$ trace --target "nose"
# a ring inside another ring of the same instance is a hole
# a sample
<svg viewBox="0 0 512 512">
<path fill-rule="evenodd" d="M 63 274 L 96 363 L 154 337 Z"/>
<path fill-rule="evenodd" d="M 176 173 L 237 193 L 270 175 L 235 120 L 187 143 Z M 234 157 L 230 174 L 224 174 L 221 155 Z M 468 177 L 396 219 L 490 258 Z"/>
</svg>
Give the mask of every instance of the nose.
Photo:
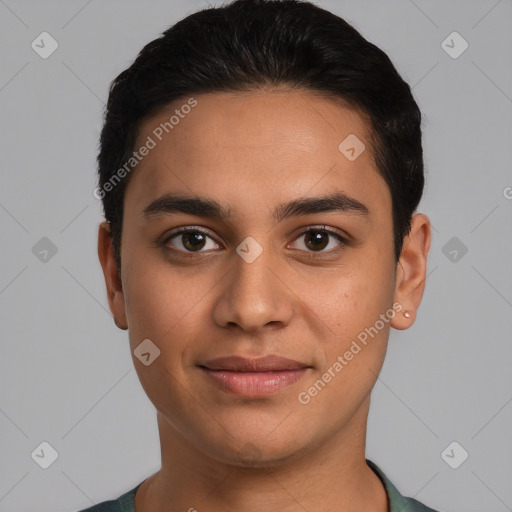
<svg viewBox="0 0 512 512">
<path fill-rule="evenodd" d="M 280 276 L 279 265 L 275 256 L 268 251 L 264 250 L 253 262 L 248 262 L 237 253 L 233 254 L 233 265 L 227 275 L 215 304 L 213 313 L 216 324 L 222 327 L 237 327 L 245 331 L 254 333 L 265 327 L 278 328 L 288 325 L 293 315 L 293 292 L 286 285 L 284 276 Z"/>
</svg>

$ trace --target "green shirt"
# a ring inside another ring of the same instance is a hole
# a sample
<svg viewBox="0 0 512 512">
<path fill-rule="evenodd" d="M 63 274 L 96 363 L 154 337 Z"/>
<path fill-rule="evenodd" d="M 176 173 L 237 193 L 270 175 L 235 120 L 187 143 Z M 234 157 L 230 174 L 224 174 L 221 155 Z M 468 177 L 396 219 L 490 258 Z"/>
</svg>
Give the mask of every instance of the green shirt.
<svg viewBox="0 0 512 512">
<path fill-rule="evenodd" d="M 389 481 L 380 468 L 372 462 L 367 460 L 368 465 L 377 475 L 383 483 L 388 497 L 389 508 L 389 512 L 437 512 L 414 499 L 402 496 L 393 484 Z M 134 503 L 135 495 L 137 490 L 143 482 L 142 482 L 134 488 L 121 496 L 117 500 L 106 501 L 83 510 L 79 512 L 136 512 Z"/>
</svg>

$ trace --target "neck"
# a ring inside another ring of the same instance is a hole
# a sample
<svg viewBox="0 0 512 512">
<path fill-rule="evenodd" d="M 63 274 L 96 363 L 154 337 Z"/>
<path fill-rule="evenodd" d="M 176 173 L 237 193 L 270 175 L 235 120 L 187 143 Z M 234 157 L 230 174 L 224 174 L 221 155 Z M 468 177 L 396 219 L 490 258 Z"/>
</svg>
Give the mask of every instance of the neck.
<svg viewBox="0 0 512 512">
<path fill-rule="evenodd" d="M 366 464 L 365 454 L 366 423 L 369 403 L 369 399 L 347 425 L 335 432 L 326 440 L 283 459 L 259 461 L 256 465 L 240 466 L 223 462 L 200 451 L 174 429 L 165 418 L 158 414 L 158 418 L 162 455 L 162 468 L 143 483 L 137 491 L 135 502 L 137 512 L 176 512 L 180 511 L 199 512 L 252 512 L 256 509 L 262 512 L 302 512 L 306 510 L 319 510 L 388 512 L 387 496 L 381 481 Z"/>
</svg>

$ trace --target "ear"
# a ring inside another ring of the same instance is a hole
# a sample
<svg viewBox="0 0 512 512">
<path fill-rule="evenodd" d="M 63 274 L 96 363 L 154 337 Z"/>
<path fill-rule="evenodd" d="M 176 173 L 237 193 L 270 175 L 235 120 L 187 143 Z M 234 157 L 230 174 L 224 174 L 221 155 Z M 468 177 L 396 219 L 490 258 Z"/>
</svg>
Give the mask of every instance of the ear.
<svg viewBox="0 0 512 512">
<path fill-rule="evenodd" d="M 391 320 L 391 326 L 400 330 L 409 328 L 413 323 L 424 292 L 426 276 L 427 257 L 431 242 L 431 228 L 429 218 L 423 214 L 415 214 L 412 219 L 410 233 L 404 240 L 403 247 L 397 267 L 394 301 L 402 305 L 402 310 Z M 405 311 L 411 314 L 409 318 L 404 316 Z"/>
<path fill-rule="evenodd" d="M 98 240 L 98 255 L 102 267 L 106 285 L 109 306 L 114 318 L 114 321 L 118 328 L 124 330 L 128 330 L 128 325 L 121 279 L 119 275 L 113 252 L 112 236 L 110 226 L 107 222 L 103 222 L 99 225 Z"/>
</svg>

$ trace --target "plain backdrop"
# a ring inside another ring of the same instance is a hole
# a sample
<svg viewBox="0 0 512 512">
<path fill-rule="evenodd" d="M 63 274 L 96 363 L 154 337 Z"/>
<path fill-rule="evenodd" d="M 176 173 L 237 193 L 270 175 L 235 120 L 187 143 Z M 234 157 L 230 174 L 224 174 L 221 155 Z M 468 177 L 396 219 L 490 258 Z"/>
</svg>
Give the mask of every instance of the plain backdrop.
<svg viewBox="0 0 512 512">
<path fill-rule="evenodd" d="M 127 333 L 117 329 L 109 312 L 96 248 L 98 223 L 102 220 L 100 203 L 95 197 L 97 144 L 110 80 L 129 65 L 143 46 L 184 16 L 209 5 L 205 0 L 170 1 L 96 0 L 0 0 L 0 130 L 2 259 L 0 281 L 1 331 L 0 386 L 0 512 L 74 511 L 125 493 L 160 468 L 160 455 L 155 411 L 139 384 L 130 353 Z M 392 331 L 386 362 L 373 393 L 368 432 L 367 457 L 377 463 L 402 492 L 445 512 L 512 511 L 512 337 L 512 198 L 512 0 L 396 0 L 356 1 L 328 0 L 316 2 L 343 17 L 387 53 L 410 85 L 424 115 L 424 146 L 427 182 L 420 210 L 430 216 L 434 229 L 425 296 L 415 325 L 405 332 Z M 59 46 L 46 60 L 30 45 L 46 31 Z M 35 455 L 45 441 L 59 454 L 52 466 L 42 469 Z M 456 470 L 440 455 L 455 440 L 452 460 L 470 454 Z M 467 50 L 453 58 L 468 43 Z"/>
</svg>

